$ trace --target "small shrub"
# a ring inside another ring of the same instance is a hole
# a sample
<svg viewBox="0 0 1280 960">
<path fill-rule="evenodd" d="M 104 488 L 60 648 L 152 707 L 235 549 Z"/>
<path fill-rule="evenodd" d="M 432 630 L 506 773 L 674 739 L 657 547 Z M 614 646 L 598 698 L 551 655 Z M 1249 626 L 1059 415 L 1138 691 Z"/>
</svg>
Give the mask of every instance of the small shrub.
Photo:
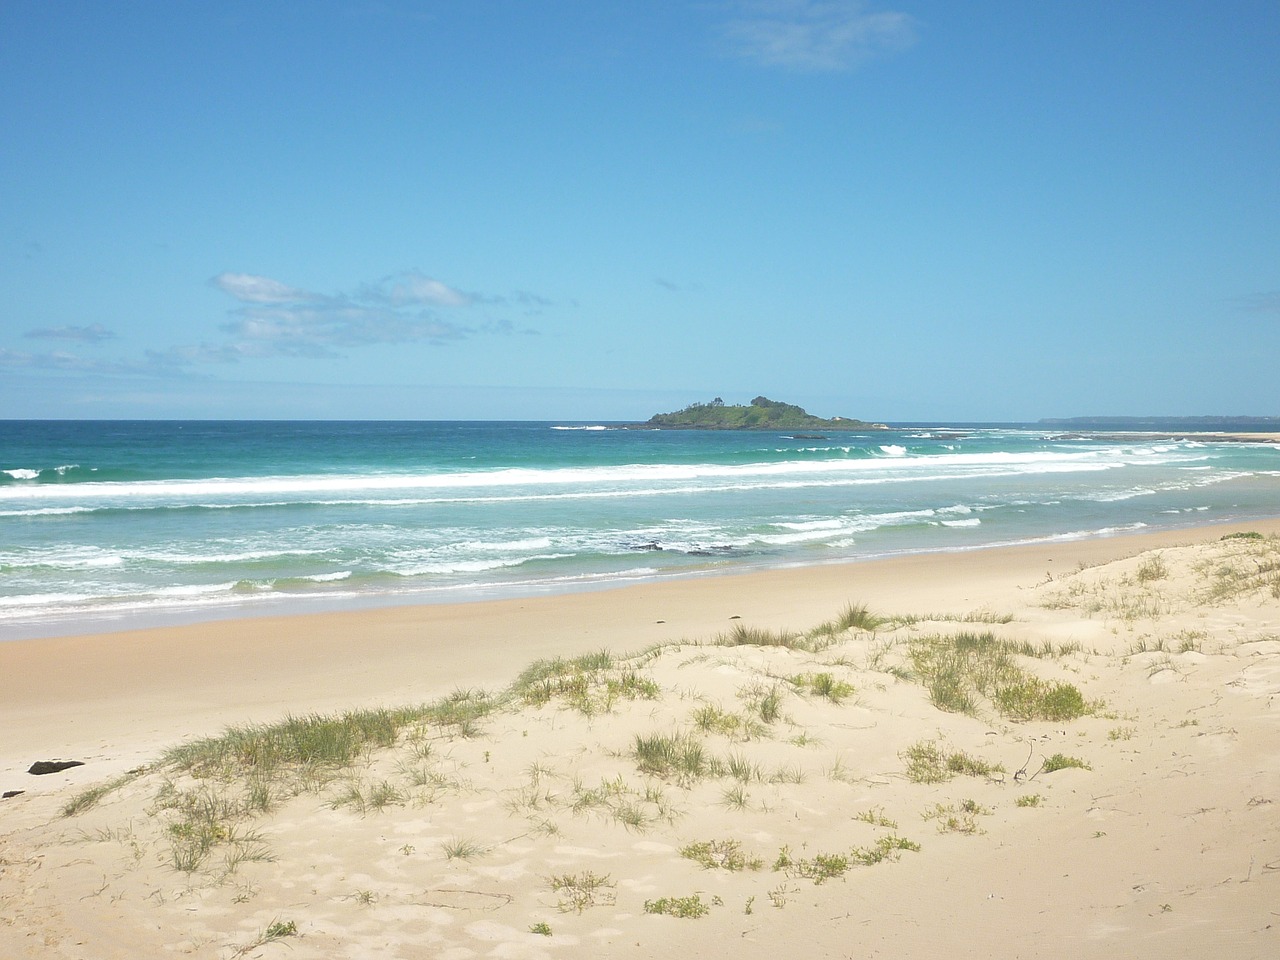
<svg viewBox="0 0 1280 960">
<path fill-rule="evenodd" d="M 1024 680 L 999 688 L 995 691 L 994 702 L 1002 715 L 1018 721 L 1044 720 L 1055 722 L 1073 720 L 1090 712 L 1090 707 L 1079 690 L 1073 684 L 1061 682 L 1049 683 L 1035 677 L 1029 676 Z"/>
<path fill-rule="evenodd" d="M 1136 577 L 1139 583 L 1147 583 L 1167 578 L 1169 571 L 1160 553 L 1152 553 L 1145 557 L 1137 569 Z"/>
<path fill-rule="evenodd" d="M 687 918 L 696 919 L 707 915 L 710 911 L 710 906 L 702 902 L 698 893 L 690 896 L 677 898 L 669 897 L 663 897 L 657 900 L 646 901 L 644 905 L 644 912 L 648 914 L 665 915 L 680 918 Z"/>
<path fill-rule="evenodd" d="M 759 857 L 747 854 L 742 848 L 741 843 L 735 840 L 713 840 L 691 843 L 680 850 L 681 856 L 697 863 L 706 869 L 722 869 L 733 872 L 744 870 L 759 870 L 763 864 Z"/>
<path fill-rule="evenodd" d="M 1015 801 L 1016 806 L 1022 808 L 1031 808 L 1040 806 L 1044 798 L 1039 794 L 1026 794 L 1018 797 Z"/>
<path fill-rule="evenodd" d="M 601 876 L 589 871 L 575 875 L 569 874 L 551 877 L 549 882 L 552 890 L 560 895 L 559 908 L 562 912 L 574 911 L 580 913 L 593 906 L 613 904 L 616 899 L 615 889 L 616 885 L 608 875 Z"/>
</svg>

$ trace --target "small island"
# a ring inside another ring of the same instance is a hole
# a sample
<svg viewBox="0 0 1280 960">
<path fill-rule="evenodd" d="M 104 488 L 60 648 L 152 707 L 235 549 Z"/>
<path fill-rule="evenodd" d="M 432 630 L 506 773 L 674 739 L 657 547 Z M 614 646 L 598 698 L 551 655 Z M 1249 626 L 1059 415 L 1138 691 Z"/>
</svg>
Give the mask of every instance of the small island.
<svg viewBox="0 0 1280 960">
<path fill-rule="evenodd" d="M 849 418 L 837 417 L 828 419 L 815 416 L 798 406 L 758 396 L 748 405 L 726 405 L 719 396 L 708 403 L 694 403 L 679 411 L 654 415 L 645 423 L 638 426 L 654 429 L 808 431 L 864 431 L 889 429 L 886 425 Z"/>
</svg>

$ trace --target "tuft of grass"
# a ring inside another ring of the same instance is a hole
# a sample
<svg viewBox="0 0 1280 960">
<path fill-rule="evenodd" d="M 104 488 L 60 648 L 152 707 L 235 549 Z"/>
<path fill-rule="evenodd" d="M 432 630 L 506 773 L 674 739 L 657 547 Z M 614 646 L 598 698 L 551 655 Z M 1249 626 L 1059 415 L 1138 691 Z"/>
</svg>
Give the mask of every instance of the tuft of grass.
<svg viewBox="0 0 1280 960">
<path fill-rule="evenodd" d="M 1023 669 L 1014 657 L 1052 655 L 1053 645 L 1036 646 L 1026 642 L 1019 643 L 998 638 L 990 632 L 979 634 L 965 632 L 953 635 L 935 635 L 913 639 L 909 644 L 908 655 L 914 674 L 924 685 L 934 706 L 946 712 L 976 715 L 983 701 L 989 701 L 1001 715 L 1018 721 L 1039 720 L 1060 721 L 1074 719 L 1095 709 L 1073 684 L 1058 682 L 1052 684 Z"/>
<path fill-rule="evenodd" d="M 938 783 L 947 781 L 958 775 L 989 777 L 994 773 L 1003 772 L 1003 766 L 992 764 L 961 751 L 947 751 L 938 741 L 920 741 L 905 749 L 901 755 L 907 762 L 906 776 L 913 783 Z"/>
<path fill-rule="evenodd" d="M 880 838 L 871 846 L 853 848 L 850 856 L 854 863 L 865 866 L 870 866 L 886 861 L 897 861 L 902 851 L 919 852 L 921 848 L 920 844 L 905 838 L 895 835 L 889 835 Z"/>
<path fill-rule="evenodd" d="M 63 817 L 73 817 L 94 807 L 103 799 L 139 777 L 144 773 L 145 769 L 139 769 L 119 776 L 107 782 L 89 787 L 75 794 L 62 807 L 60 812 Z"/>
<path fill-rule="evenodd" d="M 372 812 L 380 812 L 389 806 L 402 805 L 408 800 L 406 794 L 393 784 L 386 780 L 366 784 L 358 780 L 354 779 L 348 782 L 346 789 L 334 797 L 330 805 L 335 809 L 346 806 L 352 808 L 362 815 Z"/>
<path fill-rule="evenodd" d="M 751 627 L 737 622 L 728 633 L 720 635 L 714 642 L 721 646 L 773 646 L 814 652 L 814 644 L 811 639 L 791 631 Z"/>
<path fill-rule="evenodd" d="M 834 675 L 828 672 L 800 674 L 789 678 L 790 684 L 800 692 L 825 698 L 835 704 L 839 704 L 856 692 L 855 688 L 845 681 L 837 679 Z"/>
<path fill-rule="evenodd" d="M 447 860 L 459 859 L 468 861 L 478 858 L 486 852 L 486 848 L 476 840 L 468 838 L 454 837 L 440 843 L 441 851 Z"/>
<path fill-rule="evenodd" d="M 744 700 L 752 714 L 764 724 L 772 724 L 782 719 L 782 709 L 785 693 L 780 684 L 768 686 L 755 682 L 739 692 L 739 696 Z"/>
<path fill-rule="evenodd" d="M 923 819 L 937 821 L 938 831 L 944 833 L 958 833 L 970 835 L 983 832 L 977 822 L 977 816 L 990 814 L 991 810 L 971 799 L 966 799 L 957 804 L 946 805 L 939 803 L 923 814 Z"/>
<path fill-rule="evenodd" d="M 531 933 L 543 936 L 549 937 L 553 935 L 551 926 L 545 922 L 546 921 L 532 924 L 529 929 Z"/>
<path fill-rule="evenodd" d="M 711 762 L 710 758 L 701 742 L 687 733 L 635 735 L 632 753 L 640 772 L 666 779 L 673 779 L 682 784 L 692 783 L 709 774 Z"/>
<path fill-rule="evenodd" d="M 680 918 L 698 919 L 710 913 L 710 906 L 702 901 L 699 894 L 694 894 L 686 897 L 663 897 L 656 900 L 647 900 L 644 904 L 644 912 L 648 914 L 665 915 Z"/>
<path fill-rule="evenodd" d="M 656 681 L 620 664 L 610 652 L 604 650 L 571 659 L 559 658 L 535 661 L 523 670 L 510 687 L 511 695 L 526 705 L 542 706 L 555 700 L 587 716 L 611 712 L 619 700 L 660 699 L 661 690 Z"/>
<path fill-rule="evenodd" d="M 828 880 L 842 877 L 849 869 L 851 864 L 848 856 L 842 853 L 820 853 L 810 858 L 795 858 L 788 847 L 782 847 L 773 867 L 774 871 L 785 871 L 788 876 L 809 880 L 818 886 Z"/>
<path fill-rule="evenodd" d="M 612 881 L 609 875 L 600 876 L 591 871 L 586 871 L 580 874 L 569 874 L 554 876 L 549 879 L 550 888 L 559 896 L 559 909 L 563 912 L 573 911 L 579 913 L 591 907 L 616 903 L 616 883 Z"/>
<path fill-rule="evenodd" d="M 258 936 L 255 940 L 238 949 L 232 956 L 233 960 L 246 955 L 266 944 L 299 935 L 296 924 L 293 920 L 285 921 L 277 919 L 271 922 Z"/>
<path fill-rule="evenodd" d="M 815 635 L 835 636 L 853 630 L 872 634 L 887 621 L 884 617 L 872 613 L 865 604 L 855 604 L 850 602 L 831 620 L 820 625 L 810 632 Z"/>
<path fill-rule="evenodd" d="M 1044 798 L 1039 794 L 1026 794 L 1018 797 L 1015 801 L 1015 805 L 1020 808 L 1032 808 L 1040 806 Z"/>
<path fill-rule="evenodd" d="M 895 830 L 898 826 L 897 822 L 886 816 L 882 807 L 873 807 L 854 816 L 854 819 L 875 826 L 883 827 Z"/>
<path fill-rule="evenodd" d="M 673 821 L 675 814 L 660 788 L 653 786 L 647 787 L 643 794 L 627 784 L 620 775 L 612 779 L 603 778 L 597 787 L 587 788 L 577 781 L 574 785 L 571 809 L 576 815 L 599 811 L 630 830 L 644 831 L 660 820 Z"/>
<path fill-rule="evenodd" d="M 1144 556 L 1136 571 L 1136 578 L 1139 584 L 1143 584 L 1164 579 L 1169 575 L 1169 570 L 1160 552 L 1153 552 Z"/>
<path fill-rule="evenodd" d="M 754 781 L 759 781 L 763 782 L 766 778 L 763 769 L 759 763 L 751 760 L 738 753 L 731 753 L 724 763 L 725 772 L 734 779 L 744 784 Z"/>
<path fill-rule="evenodd" d="M 1046 758 L 1041 768 L 1041 772 L 1050 773 L 1065 769 L 1075 769 L 1092 770 L 1091 766 L 1082 759 L 1060 753 L 1056 753 Z"/>
<path fill-rule="evenodd" d="M 739 740 L 749 740 L 759 738 L 765 731 L 762 719 L 728 711 L 715 704 L 704 704 L 693 711 L 691 719 L 696 727 L 704 733 L 713 733 Z"/>
</svg>

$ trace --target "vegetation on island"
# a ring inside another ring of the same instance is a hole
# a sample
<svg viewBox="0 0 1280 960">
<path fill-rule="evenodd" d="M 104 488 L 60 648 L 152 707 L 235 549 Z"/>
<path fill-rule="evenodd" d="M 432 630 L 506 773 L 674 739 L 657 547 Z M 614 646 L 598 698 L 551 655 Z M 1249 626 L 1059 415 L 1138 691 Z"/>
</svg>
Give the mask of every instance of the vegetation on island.
<svg viewBox="0 0 1280 960">
<path fill-rule="evenodd" d="M 787 430 L 826 431 L 873 430 L 888 429 L 882 424 L 869 423 L 858 419 L 838 417 L 828 419 L 815 416 L 798 406 L 758 396 L 748 405 L 726 405 L 719 396 L 708 403 L 694 403 L 679 411 L 654 415 L 644 426 L 668 429 L 745 430 Z"/>
</svg>

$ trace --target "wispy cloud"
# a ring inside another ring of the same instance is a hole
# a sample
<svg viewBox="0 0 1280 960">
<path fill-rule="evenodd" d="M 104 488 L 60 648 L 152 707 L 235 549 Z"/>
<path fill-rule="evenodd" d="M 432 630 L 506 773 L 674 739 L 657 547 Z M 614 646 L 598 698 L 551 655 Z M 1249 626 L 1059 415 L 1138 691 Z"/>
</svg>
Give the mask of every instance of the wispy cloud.
<svg viewBox="0 0 1280 960">
<path fill-rule="evenodd" d="M 240 301 L 250 303 L 284 303 L 323 299 L 318 295 L 292 287 L 267 277 L 240 273 L 223 272 L 212 278 L 210 283 Z"/>
<path fill-rule="evenodd" d="M 341 350 L 365 345 L 426 342 L 440 344 L 495 330 L 494 325 L 470 325 L 443 319 L 436 310 L 471 306 L 478 298 L 455 289 L 438 280 L 415 272 L 404 272 L 361 287 L 353 294 L 327 295 L 296 288 L 267 277 L 223 272 L 211 282 L 243 304 L 233 311 L 233 319 L 220 327 L 233 341 L 212 351 L 205 349 L 193 352 L 191 362 L 230 362 L 251 357 L 333 358 L 341 355 Z"/>
<path fill-rule="evenodd" d="M 138 359 L 83 358 L 67 351 L 23 352 L 0 348 L 0 367 L 122 375 L 171 376 L 214 365 L 273 358 L 336 359 L 360 348 L 380 344 L 415 344 L 442 345 L 480 336 L 500 336 L 537 331 L 516 327 L 506 318 L 492 316 L 493 308 L 512 304 L 530 314 L 552 304 L 545 298 L 522 290 L 509 298 L 464 292 L 431 277 L 413 271 L 394 274 L 361 286 L 353 293 L 324 294 L 296 287 L 270 277 L 245 273 L 223 272 L 210 279 L 210 284 L 236 300 L 225 322 L 217 328 L 223 339 L 150 350 Z M 115 338 L 115 334 L 99 324 L 31 330 L 25 336 L 92 344 Z M 444 314 L 468 314 L 470 323 Z"/>
<path fill-rule="evenodd" d="M 116 334 L 99 323 L 87 326 L 70 325 L 53 328 L 41 328 L 28 331 L 24 334 L 25 338 L 52 340 L 64 340 L 85 343 L 97 343 L 116 338 Z"/>
<path fill-rule="evenodd" d="M 62 351 L 31 353 L 0 348 L 0 367 L 31 370 L 120 375 L 140 375 L 155 376 L 181 372 L 179 364 L 160 354 L 148 354 L 144 359 L 122 359 L 88 358 Z"/>
<path fill-rule="evenodd" d="M 877 54 L 900 51 L 915 43 L 917 22 L 908 14 L 892 11 L 871 11 L 862 0 L 740 0 L 735 6 L 739 14 L 725 25 L 725 35 L 733 51 L 742 58 L 764 66 L 804 72 L 829 72 L 850 70 Z"/>
</svg>

